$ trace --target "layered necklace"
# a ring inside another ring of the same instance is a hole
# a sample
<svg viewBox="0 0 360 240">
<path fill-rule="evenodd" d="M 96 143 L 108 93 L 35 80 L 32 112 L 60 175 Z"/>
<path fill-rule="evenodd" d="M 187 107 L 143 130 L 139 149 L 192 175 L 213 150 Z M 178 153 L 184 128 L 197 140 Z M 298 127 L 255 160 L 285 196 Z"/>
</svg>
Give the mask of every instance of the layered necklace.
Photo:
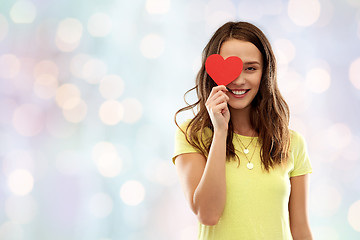
<svg viewBox="0 0 360 240">
<path fill-rule="evenodd" d="M 248 160 L 247 167 L 250 170 L 252 170 L 254 166 L 252 162 L 251 164 L 251 161 L 254 155 L 258 142 L 257 140 L 256 143 L 256 144 L 253 152 L 249 161 L 249 157 L 248 159 L 247 155 L 250 151 L 249 150 L 249 146 L 250 146 L 252 142 L 255 137 L 252 137 L 252 138 L 249 144 L 246 146 L 242 143 L 241 139 L 236 135 L 235 135 L 240 145 L 240 147 L 246 158 Z"/>
</svg>

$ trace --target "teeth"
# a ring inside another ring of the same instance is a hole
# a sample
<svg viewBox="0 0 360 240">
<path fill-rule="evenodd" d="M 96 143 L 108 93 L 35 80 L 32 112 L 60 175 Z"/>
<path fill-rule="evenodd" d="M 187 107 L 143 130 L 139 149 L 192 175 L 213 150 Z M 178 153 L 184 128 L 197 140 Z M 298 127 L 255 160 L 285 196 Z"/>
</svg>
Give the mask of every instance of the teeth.
<svg viewBox="0 0 360 240">
<path fill-rule="evenodd" d="M 232 92 L 237 95 L 241 95 L 247 92 L 245 91 L 247 90 L 241 91 L 235 91 L 233 90 Z"/>
</svg>

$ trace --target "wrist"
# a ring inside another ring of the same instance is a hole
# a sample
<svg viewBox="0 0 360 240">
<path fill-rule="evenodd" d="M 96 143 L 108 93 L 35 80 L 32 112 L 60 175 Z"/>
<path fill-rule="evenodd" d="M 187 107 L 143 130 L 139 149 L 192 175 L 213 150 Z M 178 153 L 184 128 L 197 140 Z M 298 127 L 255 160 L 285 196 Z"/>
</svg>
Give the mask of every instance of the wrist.
<svg viewBox="0 0 360 240">
<path fill-rule="evenodd" d="M 215 136 L 222 137 L 227 137 L 228 131 L 228 129 L 220 129 L 222 130 L 218 129 L 214 131 L 214 138 Z"/>
</svg>

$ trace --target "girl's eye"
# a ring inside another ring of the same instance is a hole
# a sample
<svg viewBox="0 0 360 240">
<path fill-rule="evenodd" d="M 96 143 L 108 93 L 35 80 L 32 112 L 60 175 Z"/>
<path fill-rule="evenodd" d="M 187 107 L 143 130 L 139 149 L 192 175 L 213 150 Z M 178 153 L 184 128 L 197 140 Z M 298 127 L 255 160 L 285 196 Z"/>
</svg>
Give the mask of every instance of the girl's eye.
<svg viewBox="0 0 360 240">
<path fill-rule="evenodd" d="M 246 69 L 252 71 L 256 70 L 254 67 L 249 67 Z"/>
</svg>

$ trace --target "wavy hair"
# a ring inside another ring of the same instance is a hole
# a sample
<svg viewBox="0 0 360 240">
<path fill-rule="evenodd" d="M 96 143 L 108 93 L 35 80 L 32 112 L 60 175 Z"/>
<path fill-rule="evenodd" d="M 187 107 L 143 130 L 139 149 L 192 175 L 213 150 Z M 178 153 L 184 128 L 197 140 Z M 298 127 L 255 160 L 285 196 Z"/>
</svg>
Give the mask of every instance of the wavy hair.
<svg viewBox="0 0 360 240">
<path fill-rule="evenodd" d="M 247 22 L 227 22 L 216 31 L 202 52 L 202 64 L 196 78 L 196 83 L 194 87 L 187 91 L 184 95 L 184 99 L 187 106 L 178 110 L 175 114 L 174 119 L 176 126 L 183 132 L 188 143 L 197 149 L 207 158 L 210 150 L 214 129 L 205 105 L 208 98 L 213 87 L 217 85 L 206 72 L 205 67 L 205 62 L 208 56 L 212 54 L 219 54 L 222 43 L 230 39 L 236 39 L 250 42 L 256 46 L 262 54 L 263 60 L 263 71 L 259 89 L 257 94 L 251 103 L 250 118 L 252 126 L 259 135 L 259 140 L 261 144 L 260 156 L 263 166 L 267 172 L 276 165 L 286 162 L 289 154 L 290 136 L 289 127 L 289 108 L 282 96 L 278 88 L 276 75 L 276 60 L 269 41 L 261 30 L 252 24 Z M 240 159 L 236 153 L 232 142 L 233 136 L 233 125 L 230 117 L 226 142 L 226 156 L 228 161 L 236 156 L 240 165 Z M 192 109 L 197 108 L 197 112 L 191 120 L 184 131 L 179 127 L 175 117 L 181 112 Z M 199 100 L 193 104 L 189 104 L 186 100 L 186 95 L 195 89 Z M 211 129 L 211 137 L 205 140 L 199 133 L 203 133 L 206 127 Z"/>
</svg>

